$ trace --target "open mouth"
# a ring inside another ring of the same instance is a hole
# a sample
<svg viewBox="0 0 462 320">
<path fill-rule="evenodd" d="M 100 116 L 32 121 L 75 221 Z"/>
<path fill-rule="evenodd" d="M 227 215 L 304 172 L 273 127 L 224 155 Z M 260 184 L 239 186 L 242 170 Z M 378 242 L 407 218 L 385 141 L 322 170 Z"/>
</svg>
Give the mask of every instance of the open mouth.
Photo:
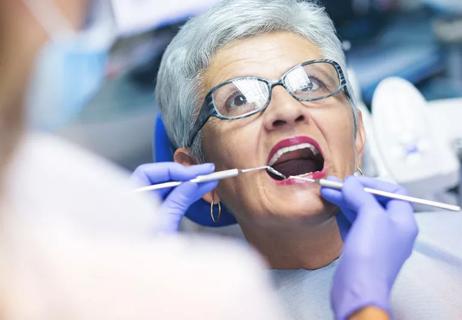
<svg viewBox="0 0 462 320">
<path fill-rule="evenodd" d="M 317 142 L 308 137 L 296 137 L 284 140 L 275 145 L 271 151 L 268 158 L 268 165 L 286 177 L 306 175 L 313 176 L 320 175 L 324 169 L 324 158 Z M 275 180 L 283 180 L 285 179 L 269 171 L 266 172 Z"/>
</svg>

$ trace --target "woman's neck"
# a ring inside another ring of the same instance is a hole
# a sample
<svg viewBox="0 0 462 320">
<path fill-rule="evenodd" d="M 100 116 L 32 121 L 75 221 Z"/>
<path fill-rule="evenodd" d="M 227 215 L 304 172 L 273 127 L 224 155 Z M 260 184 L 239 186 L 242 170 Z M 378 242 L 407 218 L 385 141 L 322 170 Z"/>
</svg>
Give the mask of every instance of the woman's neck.
<svg viewBox="0 0 462 320">
<path fill-rule="evenodd" d="M 316 224 L 311 224 L 293 223 L 284 225 L 262 226 L 256 223 L 252 223 L 248 221 L 240 221 L 241 227 L 248 241 L 265 257 L 272 268 L 279 269 L 317 269 L 326 266 L 339 256 L 343 244 L 335 217 L 333 216 L 323 222 Z"/>
</svg>

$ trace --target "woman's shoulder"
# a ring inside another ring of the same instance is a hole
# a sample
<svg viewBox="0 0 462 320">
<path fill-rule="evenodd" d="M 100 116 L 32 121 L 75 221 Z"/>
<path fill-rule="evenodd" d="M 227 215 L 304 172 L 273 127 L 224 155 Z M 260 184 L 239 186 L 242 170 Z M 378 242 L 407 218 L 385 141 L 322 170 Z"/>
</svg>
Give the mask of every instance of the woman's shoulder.
<svg viewBox="0 0 462 320">
<path fill-rule="evenodd" d="M 419 229 L 419 234 L 416 243 L 416 251 L 423 247 L 433 248 L 433 250 L 442 250 L 459 257 L 462 259 L 462 246 L 460 245 L 462 242 L 462 213 L 457 213 L 442 211 L 435 211 L 431 212 L 426 212 L 416 213 L 416 218 Z"/>
<path fill-rule="evenodd" d="M 416 218 L 419 228 L 419 233 L 411 256 L 404 265 L 396 282 L 392 297 L 392 302 L 395 319 L 459 319 L 462 312 L 459 298 L 462 293 L 462 242 L 462 214 L 440 211 L 430 212 L 416 213 Z"/>
</svg>

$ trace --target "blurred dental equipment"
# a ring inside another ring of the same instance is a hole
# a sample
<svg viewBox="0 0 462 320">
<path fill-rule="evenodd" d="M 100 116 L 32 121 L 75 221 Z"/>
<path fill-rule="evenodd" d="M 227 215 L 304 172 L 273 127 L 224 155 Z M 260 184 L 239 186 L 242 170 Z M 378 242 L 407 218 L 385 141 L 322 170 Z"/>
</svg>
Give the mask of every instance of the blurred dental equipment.
<svg viewBox="0 0 462 320">
<path fill-rule="evenodd" d="M 462 2 L 459 1 L 461 0 L 421 0 L 422 2 L 423 3 L 435 9 L 439 10 L 443 12 L 451 12 L 454 14 L 462 14 Z"/>
<path fill-rule="evenodd" d="M 398 194 L 367 187 L 363 190 L 371 194 L 388 198 L 393 199 L 401 200 L 409 202 L 433 207 L 457 212 L 461 211 L 461 207 L 454 205 L 433 201 L 410 196 Z M 290 176 L 289 179 L 292 179 L 319 184 L 321 186 L 334 189 L 341 190 L 343 187 L 343 182 L 333 181 L 325 179 L 315 179 L 307 177 L 299 176 Z"/>
<path fill-rule="evenodd" d="M 269 166 L 263 166 L 259 167 L 246 169 L 232 169 L 221 171 L 215 172 L 210 174 L 197 176 L 196 178 L 189 180 L 189 182 L 202 183 L 212 181 L 223 180 L 223 179 L 235 177 L 241 174 L 253 172 L 262 170 L 266 170 L 278 176 L 285 178 L 285 176 Z M 170 181 L 172 182 L 167 182 L 144 187 L 138 188 L 133 192 L 142 192 L 158 190 L 168 188 L 176 187 L 188 181 Z"/>
<path fill-rule="evenodd" d="M 411 193 L 418 197 L 433 200 L 453 203 L 457 202 L 456 195 L 447 191 L 455 188 L 460 182 L 459 176 L 460 164 L 457 158 L 454 142 L 462 136 L 462 129 L 459 122 L 462 117 L 462 99 L 441 100 L 428 103 L 417 89 L 409 81 L 394 77 L 383 80 L 378 86 L 374 94 L 371 114 L 366 117 L 365 125 L 368 132 L 368 139 L 375 142 L 369 145 L 371 158 L 375 165 L 376 171 L 374 175 L 384 179 L 391 180 L 405 187 Z M 416 209 L 420 212 L 421 208 L 417 205 Z M 366 171 L 367 176 L 372 174 Z"/>
</svg>

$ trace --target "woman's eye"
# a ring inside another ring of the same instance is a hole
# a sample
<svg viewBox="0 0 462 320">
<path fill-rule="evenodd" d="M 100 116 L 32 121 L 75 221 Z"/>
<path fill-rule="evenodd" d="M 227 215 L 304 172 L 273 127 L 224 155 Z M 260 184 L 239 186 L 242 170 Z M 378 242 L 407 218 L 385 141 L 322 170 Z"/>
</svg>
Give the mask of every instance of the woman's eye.
<svg viewBox="0 0 462 320">
<path fill-rule="evenodd" d="M 310 83 L 306 84 L 305 84 L 298 90 L 305 92 L 315 91 L 317 88 L 316 84 Z"/>
<path fill-rule="evenodd" d="M 318 90 L 324 86 L 324 85 L 321 81 L 313 77 L 309 79 L 310 81 L 303 84 L 299 90 L 305 92 L 310 92 Z"/>
<path fill-rule="evenodd" d="M 227 99 L 226 106 L 231 109 L 240 107 L 247 104 L 247 100 L 245 96 L 241 93 L 236 93 L 232 95 Z"/>
</svg>

